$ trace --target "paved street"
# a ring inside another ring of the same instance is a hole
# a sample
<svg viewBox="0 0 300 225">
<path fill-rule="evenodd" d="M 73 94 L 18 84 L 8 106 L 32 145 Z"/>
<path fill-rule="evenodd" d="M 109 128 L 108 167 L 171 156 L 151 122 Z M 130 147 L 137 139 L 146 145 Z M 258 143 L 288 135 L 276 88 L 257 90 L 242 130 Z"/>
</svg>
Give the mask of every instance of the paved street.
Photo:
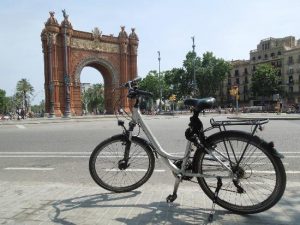
<svg viewBox="0 0 300 225">
<path fill-rule="evenodd" d="M 88 161 L 90 153 L 97 144 L 106 138 L 121 131 L 114 118 L 103 118 L 82 121 L 68 120 L 62 122 L 32 123 L 17 122 L 13 124 L 5 123 L 0 123 L 0 196 L 2 204 L 0 211 L 0 224 L 143 224 L 205 224 L 211 203 L 203 193 L 197 184 L 191 183 L 183 183 L 179 188 L 179 197 L 174 204 L 168 205 L 164 199 L 172 192 L 174 180 L 172 175 L 160 160 L 156 161 L 156 170 L 148 182 L 142 187 L 133 192 L 122 194 L 113 194 L 97 186 L 92 180 L 88 171 Z M 299 187 L 300 169 L 299 162 L 300 154 L 298 134 L 300 133 L 300 120 L 271 120 L 258 135 L 267 140 L 273 140 L 277 149 L 285 155 L 284 163 L 287 172 L 288 184 L 287 191 L 279 204 L 266 212 L 250 216 L 238 216 L 220 208 L 216 214 L 214 224 L 298 224 L 300 209 Z M 147 117 L 147 122 L 161 144 L 167 151 L 178 155 L 182 154 L 185 148 L 184 131 L 187 126 L 188 116 L 168 117 Z M 210 115 L 201 117 L 206 128 L 209 124 Z M 225 119 L 224 115 L 215 119 Z M 250 132 L 250 126 L 246 129 Z"/>
</svg>

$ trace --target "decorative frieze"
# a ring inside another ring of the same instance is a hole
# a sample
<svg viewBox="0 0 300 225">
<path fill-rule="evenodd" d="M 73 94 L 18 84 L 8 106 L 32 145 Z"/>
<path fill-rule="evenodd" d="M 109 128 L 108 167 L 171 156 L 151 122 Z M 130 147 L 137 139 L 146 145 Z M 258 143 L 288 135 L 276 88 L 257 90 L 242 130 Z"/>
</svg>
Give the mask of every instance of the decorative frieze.
<svg viewBox="0 0 300 225">
<path fill-rule="evenodd" d="M 106 43 L 100 42 L 96 40 L 93 41 L 80 39 L 76 38 L 72 38 L 71 43 L 71 47 L 80 49 L 89 50 L 99 51 L 103 52 L 118 53 L 120 52 L 119 47 L 119 45 L 111 43 Z"/>
</svg>

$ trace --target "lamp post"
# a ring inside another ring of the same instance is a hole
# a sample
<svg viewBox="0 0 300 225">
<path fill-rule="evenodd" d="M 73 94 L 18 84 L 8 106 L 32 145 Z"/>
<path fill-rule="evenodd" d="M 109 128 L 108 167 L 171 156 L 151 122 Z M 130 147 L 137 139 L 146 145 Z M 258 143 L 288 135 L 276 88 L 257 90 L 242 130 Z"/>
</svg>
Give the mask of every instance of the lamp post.
<svg viewBox="0 0 300 225">
<path fill-rule="evenodd" d="M 162 108 L 162 86 L 161 82 L 160 69 L 160 62 L 161 58 L 160 55 L 160 51 L 158 51 L 158 55 L 159 69 L 159 75 L 158 73 L 159 77 L 159 88 L 160 92 L 159 107 L 159 112 L 161 112 Z"/>
<path fill-rule="evenodd" d="M 196 83 L 195 68 L 195 45 L 194 43 L 195 39 L 194 41 L 195 37 L 194 36 L 190 37 L 192 38 L 193 46 L 192 44 L 193 52 L 193 85 L 192 89 L 193 87 L 193 91 L 192 94 L 194 98 L 196 94 Z"/>
</svg>

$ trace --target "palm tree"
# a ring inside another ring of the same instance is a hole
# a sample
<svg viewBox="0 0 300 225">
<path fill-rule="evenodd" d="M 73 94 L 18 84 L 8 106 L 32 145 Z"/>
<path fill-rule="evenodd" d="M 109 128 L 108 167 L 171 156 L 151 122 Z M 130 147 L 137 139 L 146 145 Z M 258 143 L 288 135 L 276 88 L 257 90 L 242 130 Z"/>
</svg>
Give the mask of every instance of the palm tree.
<svg viewBox="0 0 300 225">
<path fill-rule="evenodd" d="M 28 103 L 30 100 L 30 95 L 32 95 L 34 91 L 34 89 L 32 85 L 31 85 L 27 79 L 24 78 L 19 81 L 18 82 L 16 88 L 16 96 L 20 96 L 21 99 L 20 99 L 22 103 L 22 107 L 26 109 L 24 110 L 27 112 L 29 104 Z"/>
</svg>

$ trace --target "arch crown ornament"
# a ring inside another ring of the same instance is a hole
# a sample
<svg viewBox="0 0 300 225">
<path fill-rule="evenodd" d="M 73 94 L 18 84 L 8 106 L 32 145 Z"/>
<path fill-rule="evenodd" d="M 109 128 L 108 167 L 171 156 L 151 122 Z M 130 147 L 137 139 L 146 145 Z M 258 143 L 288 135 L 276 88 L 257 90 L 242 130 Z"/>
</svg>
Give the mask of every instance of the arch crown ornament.
<svg viewBox="0 0 300 225">
<path fill-rule="evenodd" d="M 111 35 L 104 35 L 100 29 L 96 27 L 91 32 L 79 31 L 74 29 L 65 10 L 63 10 L 63 20 L 60 25 L 54 15 L 54 12 L 49 12 L 50 16 L 46 22 L 44 28 L 41 33 L 41 38 L 44 58 L 45 98 L 45 111 L 52 117 L 57 116 L 82 115 L 80 75 L 84 67 L 92 67 L 99 71 L 99 76 L 103 75 L 105 94 L 105 109 L 107 113 L 113 113 L 113 103 L 119 94 L 125 94 L 120 92 L 112 96 L 112 90 L 128 80 L 133 79 L 137 76 L 137 51 L 139 39 L 133 27 L 129 37 L 123 25 L 118 37 Z M 126 108 L 130 107 L 128 101 L 123 100 L 122 105 Z"/>
</svg>

